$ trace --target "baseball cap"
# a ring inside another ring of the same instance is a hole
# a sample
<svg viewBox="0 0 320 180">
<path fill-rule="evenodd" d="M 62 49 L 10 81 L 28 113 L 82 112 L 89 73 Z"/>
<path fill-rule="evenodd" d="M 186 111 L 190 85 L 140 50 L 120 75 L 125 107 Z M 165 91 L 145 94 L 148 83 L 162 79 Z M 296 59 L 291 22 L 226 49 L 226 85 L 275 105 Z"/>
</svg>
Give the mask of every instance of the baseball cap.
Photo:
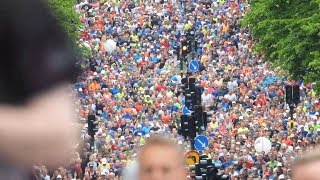
<svg viewBox="0 0 320 180">
<path fill-rule="evenodd" d="M 284 180 L 285 178 L 283 174 L 282 174 L 277 178 L 280 180 Z"/>
</svg>

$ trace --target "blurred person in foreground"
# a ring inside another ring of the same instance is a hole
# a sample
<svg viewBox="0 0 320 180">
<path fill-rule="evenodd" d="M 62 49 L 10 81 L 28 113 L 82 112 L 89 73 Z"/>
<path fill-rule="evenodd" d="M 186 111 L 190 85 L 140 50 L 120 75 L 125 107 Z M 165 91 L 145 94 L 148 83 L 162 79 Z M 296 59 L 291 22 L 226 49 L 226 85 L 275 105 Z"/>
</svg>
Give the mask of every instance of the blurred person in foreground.
<svg viewBox="0 0 320 180">
<path fill-rule="evenodd" d="M 292 179 L 295 180 L 315 180 L 320 179 L 320 173 L 319 169 L 320 165 L 320 153 L 319 149 L 315 149 L 315 150 L 308 151 L 303 154 L 299 157 L 297 159 L 295 162 L 292 175 Z"/>
<path fill-rule="evenodd" d="M 139 172 L 138 174 L 139 180 L 165 180 L 163 179 L 170 180 L 183 180 L 187 179 L 188 172 L 185 166 L 184 152 L 182 148 L 172 141 L 164 137 L 156 136 L 152 136 L 142 148 L 138 154 Z"/>
<path fill-rule="evenodd" d="M 50 167 L 63 164 L 68 161 L 78 137 L 78 130 L 74 127 L 73 120 L 75 120 L 72 99 L 67 93 L 66 84 L 74 74 L 75 66 L 75 57 L 71 46 L 65 33 L 51 13 L 46 1 L 38 0 L 31 0 L 25 1 L 12 0 L 8 1 L 3 1 L 0 8 L 0 18 L 1 22 L 0 31 L 1 52 L 0 77 L 0 173 L 0 179 L 20 179 L 25 178 L 25 174 L 33 164 L 44 164 Z"/>
</svg>

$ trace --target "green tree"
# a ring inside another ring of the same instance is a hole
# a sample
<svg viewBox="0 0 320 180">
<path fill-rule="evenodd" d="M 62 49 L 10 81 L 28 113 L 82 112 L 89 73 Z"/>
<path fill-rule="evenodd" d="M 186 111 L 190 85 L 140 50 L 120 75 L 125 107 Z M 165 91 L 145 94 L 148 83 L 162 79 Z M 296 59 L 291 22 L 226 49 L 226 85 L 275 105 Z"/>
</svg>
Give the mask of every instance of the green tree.
<svg viewBox="0 0 320 180">
<path fill-rule="evenodd" d="M 77 2 L 78 1 L 72 0 L 48 0 L 49 4 L 52 11 L 56 18 L 69 36 L 69 37 L 73 44 L 78 57 L 79 58 L 83 57 L 84 58 L 89 58 L 91 55 L 91 51 L 87 48 L 83 46 L 78 46 L 77 39 L 80 33 L 79 29 L 84 28 L 84 26 L 80 19 L 81 15 L 75 11 L 75 6 Z"/>
<path fill-rule="evenodd" d="M 251 3 L 251 8 L 242 21 L 242 25 L 250 28 L 253 35 L 258 41 L 254 49 L 258 52 L 263 53 L 266 61 L 272 62 L 274 66 L 280 67 L 288 73 L 288 78 L 296 80 L 303 79 L 306 83 L 315 81 L 318 93 L 320 89 L 320 7 L 320 0 L 256 0 Z"/>
</svg>

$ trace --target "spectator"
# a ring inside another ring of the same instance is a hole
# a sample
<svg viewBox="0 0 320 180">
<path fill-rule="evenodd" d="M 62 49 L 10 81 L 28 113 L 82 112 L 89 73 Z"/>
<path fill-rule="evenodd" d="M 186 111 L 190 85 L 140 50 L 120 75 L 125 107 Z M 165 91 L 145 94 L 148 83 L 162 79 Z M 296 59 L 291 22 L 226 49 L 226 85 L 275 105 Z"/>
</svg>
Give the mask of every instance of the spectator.
<svg viewBox="0 0 320 180">
<path fill-rule="evenodd" d="M 138 159 L 139 163 L 139 180 L 156 179 L 166 179 L 171 180 L 169 179 L 183 180 L 186 178 L 187 172 L 186 168 L 184 166 L 184 162 L 183 151 L 179 150 L 176 144 L 168 139 L 163 138 L 156 136 L 148 140 L 147 144 L 141 149 Z"/>
</svg>

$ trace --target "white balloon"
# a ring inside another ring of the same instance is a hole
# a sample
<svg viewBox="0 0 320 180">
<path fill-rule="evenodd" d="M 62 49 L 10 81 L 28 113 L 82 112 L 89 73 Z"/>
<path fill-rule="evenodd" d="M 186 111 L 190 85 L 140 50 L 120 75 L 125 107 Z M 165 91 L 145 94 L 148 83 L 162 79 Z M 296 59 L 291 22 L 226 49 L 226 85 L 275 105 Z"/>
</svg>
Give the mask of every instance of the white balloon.
<svg viewBox="0 0 320 180">
<path fill-rule="evenodd" d="M 261 153 L 263 150 L 266 154 L 270 152 L 271 148 L 271 144 L 270 140 L 265 137 L 260 137 L 256 139 L 254 144 L 255 150 L 259 153 Z"/>
<path fill-rule="evenodd" d="M 114 40 L 110 39 L 106 40 L 106 42 L 104 43 L 104 47 L 106 51 L 110 53 L 114 51 L 116 48 L 116 42 Z"/>
</svg>

